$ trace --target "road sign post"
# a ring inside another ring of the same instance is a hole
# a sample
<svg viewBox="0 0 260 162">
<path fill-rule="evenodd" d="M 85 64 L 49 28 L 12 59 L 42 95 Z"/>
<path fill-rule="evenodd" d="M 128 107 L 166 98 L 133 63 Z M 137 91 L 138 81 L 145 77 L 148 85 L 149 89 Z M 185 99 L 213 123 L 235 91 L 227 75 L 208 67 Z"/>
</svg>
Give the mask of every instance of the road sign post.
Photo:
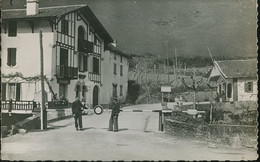
<svg viewBox="0 0 260 162">
<path fill-rule="evenodd" d="M 163 131 L 162 118 L 162 111 L 159 111 L 159 131 Z"/>
</svg>

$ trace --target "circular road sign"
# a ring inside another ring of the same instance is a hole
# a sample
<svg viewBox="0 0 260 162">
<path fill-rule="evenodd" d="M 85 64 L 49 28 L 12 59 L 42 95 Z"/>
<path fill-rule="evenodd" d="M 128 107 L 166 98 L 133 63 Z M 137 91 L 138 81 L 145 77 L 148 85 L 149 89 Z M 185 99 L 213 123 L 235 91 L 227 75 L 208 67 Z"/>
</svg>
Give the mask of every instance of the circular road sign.
<svg viewBox="0 0 260 162">
<path fill-rule="evenodd" d="M 98 105 L 94 107 L 94 113 L 97 115 L 99 115 L 103 113 L 103 107 L 100 105 Z"/>
</svg>

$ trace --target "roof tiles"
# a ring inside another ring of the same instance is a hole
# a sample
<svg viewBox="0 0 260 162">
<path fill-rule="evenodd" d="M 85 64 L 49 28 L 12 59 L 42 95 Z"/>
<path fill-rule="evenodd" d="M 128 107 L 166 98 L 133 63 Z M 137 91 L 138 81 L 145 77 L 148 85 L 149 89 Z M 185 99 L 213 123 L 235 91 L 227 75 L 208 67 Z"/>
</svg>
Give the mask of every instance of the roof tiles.
<svg viewBox="0 0 260 162">
<path fill-rule="evenodd" d="M 257 77 L 257 60 L 225 60 L 221 61 L 216 61 L 221 70 L 227 78 L 242 78 L 253 77 Z"/>
</svg>

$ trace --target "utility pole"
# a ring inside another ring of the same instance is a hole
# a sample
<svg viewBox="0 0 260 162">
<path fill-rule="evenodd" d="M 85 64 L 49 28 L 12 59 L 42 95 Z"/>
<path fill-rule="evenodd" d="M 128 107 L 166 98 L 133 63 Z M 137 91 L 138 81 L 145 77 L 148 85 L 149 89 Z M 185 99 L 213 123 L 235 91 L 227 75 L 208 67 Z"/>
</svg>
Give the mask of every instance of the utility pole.
<svg viewBox="0 0 260 162">
<path fill-rule="evenodd" d="M 177 67 L 178 67 L 177 63 L 178 65 L 177 59 L 177 55 L 176 46 L 175 49 L 175 61 L 176 61 L 175 65 L 176 67 L 175 68 L 177 73 Z"/>
<path fill-rule="evenodd" d="M 168 71 L 169 62 L 168 49 L 168 41 L 166 41 L 166 46 L 167 60 L 167 67 L 166 67 L 168 78 L 168 85 L 170 83 L 169 70 Z"/>
<path fill-rule="evenodd" d="M 196 109 L 196 88 L 197 88 L 195 84 L 196 84 L 195 81 L 195 69 L 193 66 L 193 73 L 194 71 L 193 78 L 193 88 L 194 86 L 193 95 L 194 99 L 193 108 Z"/>
<path fill-rule="evenodd" d="M 178 80 L 179 82 L 178 75 L 178 68 L 176 67 L 178 67 L 177 63 L 178 65 L 177 59 L 177 55 L 176 46 L 175 48 L 174 54 L 175 56 L 175 68 L 176 74 L 177 86 L 178 84 Z"/>
<path fill-rule="evenodd" d="M 47 120 L 46 116 L 47 117 L 45 105 L 45 96 L 44 79 L 44 74 L 43 57 L 43 46 L 42 41 L 43 43 L 42 39 L 43 35 L 42 34 L 42 30 L 41 28 L 39 35 L 40 33 L 40 65 L 41 81 L 41 93 L 42 97 L 41 104 L 41 130 L 46 129 L 47 125 L 47 121 L 46 118 Z"/>
</svg>

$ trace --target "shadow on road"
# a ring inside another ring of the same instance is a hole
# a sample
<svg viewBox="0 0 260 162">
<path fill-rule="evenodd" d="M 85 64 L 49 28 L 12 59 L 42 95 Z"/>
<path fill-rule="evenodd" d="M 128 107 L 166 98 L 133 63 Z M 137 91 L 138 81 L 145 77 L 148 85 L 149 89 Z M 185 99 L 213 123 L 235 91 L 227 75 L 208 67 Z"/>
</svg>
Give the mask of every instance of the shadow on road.
<svg viewBox="0 0 260 162">
<path fill-rule="evenodd" d="M 122 128 L 117 130 L 119 131 L 117 132 L 123 131 L 130 130 L 127 128 Z M 104 129 L 108 130 L 108 128 L 101 128 Z M 113 132 L 112 130 L 111 132 Z"/>
<path fill-rule="evenodd" d="M 90 129 L 96 129 L 93 127 L 85 127 L 87 128 L 82 128 L 81 132 L 82 131 L 84 131 Z"/>
<path fill-rule="evenodd" d="M 43 130 L 39 129 L 35 129 L 29 130 L 27 131 L 33 133 L 36 132 L 41 132 L 54 130 L 66 127 L 67 126 L 48 126 L 48 128 Z"/>
<path fill-rule="evenodd" d="M 119 132 L 122 131 L 128 130 L 128 128 L 122 128 L 118 130 Z"/>
</svg>

